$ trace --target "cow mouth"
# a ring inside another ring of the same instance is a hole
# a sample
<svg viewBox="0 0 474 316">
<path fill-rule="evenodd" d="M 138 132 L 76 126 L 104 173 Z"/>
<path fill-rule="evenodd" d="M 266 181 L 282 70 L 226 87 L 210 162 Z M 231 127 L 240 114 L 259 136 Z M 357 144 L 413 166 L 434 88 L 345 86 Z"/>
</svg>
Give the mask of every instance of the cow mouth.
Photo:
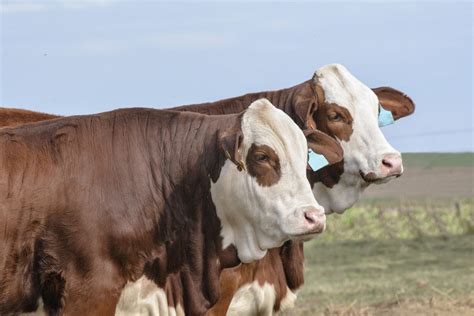
<svg viewBox="0 0 474 316">
<path fill-rule="evenodd" d="M 295 234 L 291 236 L 291 239 L 295 239 L 301 241 L 307 241 L 311 239 L 317 235 L 321 234 L 324 230 L 323 228 L 322 230 L 312 231 L 304 233 L 299 234 Z"/>
<path fill-rule="evenodd" d="M 371 183 L 379 184 L 387 182 L 391 179 L 393 178 L 397 178 L 401 176 L 401 172 L 400 174 L 395 174 L 384 177 L 379 177 L 373 172 L 365 173 L 360 170 L 359 169 L 359 173 L 362 179 L 368 184 L 373 184 Z"/>
</svg>

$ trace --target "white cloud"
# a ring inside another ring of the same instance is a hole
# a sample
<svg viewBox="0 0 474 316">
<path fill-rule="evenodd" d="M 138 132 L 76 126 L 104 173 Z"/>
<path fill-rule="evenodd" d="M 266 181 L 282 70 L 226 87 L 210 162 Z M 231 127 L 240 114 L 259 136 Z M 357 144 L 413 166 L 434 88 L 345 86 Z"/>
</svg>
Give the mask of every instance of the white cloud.
<svg viewBox="0 0 474 316">
<path fill-rule="evenodd" d="M 54 9 L 81 9 L 91 7 L 104 7 L 119 2 L 116 0 L 38 0 L 34 1 L 30 0 L 5 0 L 0 3 L 0 13 L 34 12 L 39 12 Z"/>
</svg>

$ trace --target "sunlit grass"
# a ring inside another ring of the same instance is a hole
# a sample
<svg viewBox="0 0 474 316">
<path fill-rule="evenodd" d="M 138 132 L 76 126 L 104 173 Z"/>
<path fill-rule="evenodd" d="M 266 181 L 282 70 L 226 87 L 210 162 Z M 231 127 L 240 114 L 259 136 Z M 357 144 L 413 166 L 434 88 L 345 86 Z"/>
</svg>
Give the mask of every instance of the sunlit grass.
<svg viewBox="0 0 474 316">
<path fill-rule="evenodd" d="M 443 208 L 435 208 L 423 206 L 410 206 L 403 210 L 389 209 L 381 211 L 376 208 L 356 208 L 341 216 L 328 216 L 328 231 L 319 238 L 305 244 L 305 285 L 300 293 L 295 309 L 284 315 L 474 315 L 474 247 L 473 212 L 472 203 L 464 201 L 457 209 L 454 205 Z"/>
<path fill-rule="evenodd" d="M 383 207 L 376 204 L 358 207 L 348 210 L 342 215 L 334 214 L 327 217 L 327 231 L 319 238 L 321 242 L 327 242 L 349 240 L 390 239 L 411 239 L 426 236 L 440 236 L 459 235 L 467 233 L 474 233 L 474 204 L 472 200 L 466 199 L 459 202 L 445 205 L 432 205 L 428 204 L 416 205 L 412 204 Z"/>
</svg>

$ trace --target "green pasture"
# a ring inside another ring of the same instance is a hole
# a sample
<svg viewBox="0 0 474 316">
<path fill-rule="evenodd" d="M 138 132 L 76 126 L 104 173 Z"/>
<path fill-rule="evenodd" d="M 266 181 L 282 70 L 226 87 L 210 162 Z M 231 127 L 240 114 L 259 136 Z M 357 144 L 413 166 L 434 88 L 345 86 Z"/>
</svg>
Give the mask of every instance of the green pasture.
<svg viewBox="0 0 474 316">
<path fill-rule="evenodd" d="M 345 215 L 332 215 L 328 217 L 328 228 L 325 234 L 305 245 L 305 285 L 300 293 L 295 309 L 283 315 L 474 315 L 474 216 L 472 200 L 466 200 L 444 207 L 402 205 L 398 208 L 359 207 L 349 210 Z"/>
<path fill-rule="evenodd" d="M 403 153 L 403 163 L 405 168 L 410 168 L 415 167 L 428 169 L 438 167 L 474 167 L 474 153 Z"/>
</svg>

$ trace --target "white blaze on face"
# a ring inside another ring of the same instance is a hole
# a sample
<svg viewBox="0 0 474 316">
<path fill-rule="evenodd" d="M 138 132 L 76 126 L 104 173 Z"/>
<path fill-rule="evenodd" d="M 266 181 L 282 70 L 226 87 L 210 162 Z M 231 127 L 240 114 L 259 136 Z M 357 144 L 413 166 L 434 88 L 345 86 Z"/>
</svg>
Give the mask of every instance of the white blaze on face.
<svg viewBox="0 0 474 316">
<path fill-rule="evenodd" d="M 401 165 L 401 154 L 397 151 L 387 142 L 378 125 L 379 100 L 373 91 L 357 79 L 342 65 L 334 64 L 323 67 L 316 72 L 317 82 L 324 91 L 326 103 L 333 103 L 348 110 L 353 119 L 352 130 L 349 140 L 339 140 L 344 151 L 344 172 L 339 182 L 331 189 L 318 182 L 313 188 L 316 197 L 326 210 L 341 213 L 346 209 L 350 207 L 359 199 L 362 192 L 368 184 L 361 175 L 370 180 L 377 183 L 387 182 L 394 177 L 387 168 L 387 157 L 395 158 Z M 404 170 L 401 168 L 400 173 Z"/>
<path fill-rule="evenodd" d="M 243 116 L 241 125 L 243 140 L 240 149 L 247 171 L 239 172 L 234 164 L 230 160 L 226 160 L 217 182 L 211 184 L 211 190 L 212 198 L 222 225 L 223 248 L 227 248 L 231 244 L 236 246 L 239 258 L 244 262 L 248 262 L 260 259 L 265 255 L 267 249 L 281 246 L 288 239 L 311 235 L 324 229 L 325 220 L 323 208 L 316 202 L 306 177 L 307 153 L 307 144 L 305 136 L 295 123 L 284 112 L 274 107 L 266 98 L 253 102 Z M 265 145 L 273 150 L 279 161 L 280 175 L 276 182 L 266 186 L 258 182 L 256 177 L 250 175 L 249 170 L 253 166 L 247 165 L 247 156 L 253 154 L 251 146 L 259 146 Z"/>
</svg>

